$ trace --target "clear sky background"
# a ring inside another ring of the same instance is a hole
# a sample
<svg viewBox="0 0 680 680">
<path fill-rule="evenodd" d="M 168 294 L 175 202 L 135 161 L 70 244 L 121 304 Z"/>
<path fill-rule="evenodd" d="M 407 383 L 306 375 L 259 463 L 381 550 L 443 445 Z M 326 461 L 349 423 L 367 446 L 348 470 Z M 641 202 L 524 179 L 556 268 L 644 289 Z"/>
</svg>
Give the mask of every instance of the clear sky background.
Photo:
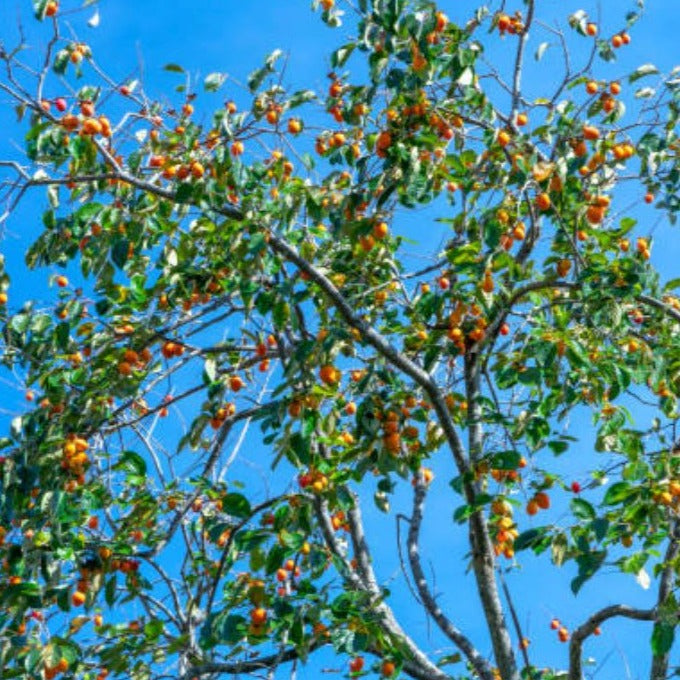
<svg viewBox="0 0 680 680">
<path fill-rule="evenodd" d="M 225 72 L 242 82 L 272 49 L 279 47 L 288 53 L 287 85 L 326 91 L 330 49 L 342 43 L 344 28 L 333 31 L 324 26 L 305 0 L 103 0 L 99 5 L 100 27 L 86 30 L 79 14 L 72 19 L 80 38 L 91 45 L 98 62 L 117 80 L 137 74 L 141 64 L 146 91 L 152 96 L 181 104 L 182 98 L 171 91 L 182 79 L 162 69 L 169 61 L 181 64 L 198 83 L 211 71 Z M 639 587 L 633 578 L 604 569 L 575 598 L 568 587 L 576 567 L 570 563 L 559 571 L 550 565 L 547 554 L 535 559 L 524 552 L 521 569 L 506 576 L 526 635 L 532 640 L 531 653 L 537 665 L 566 666 L 568 646 L 560 644 L 548 624 L 555 615 L 571 628 L 581 623 L 595 608 L 618 602 L 649 607 L 656 595 Z M 437 476 L 428 500 L 423 536 L 424 561 L 431 564 L 442 607 L 486 653 L 489 648 L 475 598 L 469 596 L 475 584 L 465 570 L 466 530 L 450 521 L 453 509 L 461 502 L 446 483 L 454 475 L 446 453 L 433 463 Z M 407 494 L 398 498 L 392 513 L 386 518 L 373 509 L 368 491 L 364 510 L 380 577 L 394 591 L 394 606 L 401 623 L 426 648 L 435 649 L 444 644 L 406 589 L 394 542 L 395 512 L 410 512 Z M 620 53 L 620 61 L 601 70 L 611 80 L 648 61 L 667 71 L 679 61 L 680 12 L 676 0 L 650 0 L 644 20 L 632 31 L 633 43 Z M 602 637 L 586 644 L 585 653 L 598 661 L 590 670 L 598 680 L 636 679 L 646 677 L 651 625 L 622 622 L 604 625 Z M 7 225 L 1 247 L 13 277 L 13 305 L 27 297 L 50 298 L 45 270 L 28 275 L 22 269 L 23 253 L 39 229 L 40 214 L 46 203 L 38 190 L 27 198 Z M 679 276 L 680 234 L 664 225 L 656 226 L 657 214 L 635 207 L 644 231 L 663 233 L 663 241 L 656 241 L 652 257 L 667 279 Z M 17 35 L 15 19 L 22 16 L 30 46 L 40 49 L 47 34 L 34 25 L 27 1 L 0 0 L 0 40 L 11 46 Z M 583 435 L 583 444 L 575 447 L 557 464 L 575 479 L 586 480 L 591 450 L 587 414 L 572 418 L 570 434 Z M 428 210 L 402 216 L 399 229 L 411 237 L 417 230 L 421 252 L 431 250 L 442 239 L 441 227 L 429 222 L 435 213 Z M 0 158 L 21 158 L 23 128 L 17 124 L 4 98 L 0 95 Z M 526 90 L 531 95 L 543 94 L 553 81 L 561 59 L 552 47 L 537 67 L 530 56 Z M 622 15 L 634 3 L 609 0 L 601 3 L 604 35 L 623 28 Z M 568 14 L 588 4 L 569 0 L 540 0 L 539 12 L 565 26 Z M 228 84 L 217 95 L 200 95 L 196 103 L 198 120 L 230 97 L 245 102 L 244 92 Z M 297 674 L 300 680 L 318 679 L 322 668 L 344 668 L 326 652 Z M 453 18 L 468 19 L 477 0 L 443 0 L 439 6 Z M 486 35 L 488 61 L 509 64 L 508 42 Z M 21 406 L 23 390 L 1 384 L 6 418 Z M 627 188 L 618 205 L 624 207 L 644 193 L 640 186 Z M 292 478 L 290 470 L 281 470 L 273 483 L 286 484 Z M 233 472 L 248 479 L 254 472 L 244 464 Z M 247 450 L 258 450 L 256 432 L 247 440 Z M 546 36 L 531 38 L 529 56 Z M 586 39 L 576 38 L 572 45 L 585 47 Z M 532 525 L 529 519 L 522 517 L 523 529 Z M 560 501 L 553 519 L 560 521 Z M 47 95 L 62 95 L 55 86 Z M 262 453 L 259 463 L 267 467 Z M 677 651 L 672 661 L 680 663 Z"/>
</svg>

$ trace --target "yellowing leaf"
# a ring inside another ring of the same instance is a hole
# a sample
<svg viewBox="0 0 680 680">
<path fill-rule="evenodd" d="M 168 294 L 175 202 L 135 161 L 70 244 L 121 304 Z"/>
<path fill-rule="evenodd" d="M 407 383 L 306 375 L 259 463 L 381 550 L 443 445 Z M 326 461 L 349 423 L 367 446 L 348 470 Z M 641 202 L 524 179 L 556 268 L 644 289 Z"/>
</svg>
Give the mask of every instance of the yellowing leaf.
<svg viewBox="0 0 680 680">
<path fill-rule="evenodd" d="M 555 169 L 555 164 L 550 162 L 540 161 L 535 164 L 532 170 L 532 174 L 535 181 L 540 182 L 544 181 L 549 178 Z"/>
</svg>

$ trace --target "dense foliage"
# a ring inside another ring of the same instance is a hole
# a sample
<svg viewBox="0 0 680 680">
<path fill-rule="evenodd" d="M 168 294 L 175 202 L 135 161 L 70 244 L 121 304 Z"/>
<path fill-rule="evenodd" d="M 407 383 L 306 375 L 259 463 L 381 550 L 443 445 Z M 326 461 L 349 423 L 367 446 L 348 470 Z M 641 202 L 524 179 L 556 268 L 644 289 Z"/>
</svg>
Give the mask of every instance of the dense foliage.
<svg viewBox="0 0 680 680">
<path fill-rule="evenodd" d="M 680 280 L 665 280 L 655 267 L 650 230 L 630 216 L 630 197 L 663 217 L 655 239 L 670 238 L 678 209 L 680 79 L 647 63 L 625 77 L 610 75 L 618 51 L 626 49 L 642 3 L 608 36 L 584 10 L 571 15 L 564 31 L 542 20 L 535 0 L 477 8 L 459 25 L 427 0 L 359 0 L 342 8 L 332 0 L 314 1 L 321 18 L 348 41 L 332 53 L 327 92 L 287 91 L 279 51 L 248 78 L 249 106 L 228 101 L 200 124 L 194 110 L 215 92 L 234 98 L 222 73 L 209 74 L 200 91 L 180 85 L 172 103 L 156 99 L 136 81 L 117 82 L 61 19 L 71 2 L 33 1 L 48 47 L 41 53 L 4 48 L 0 90 L 15 103 L 26 137 L 25 154 L 1 162 L 9 223 L 20 199 L 46 188 L 41 233 L 26 253 L 26 266 L 53 271 L 54 306 L 30 302 L 2 275 L 2 361 L 26 390 L 28 405 L 3 439 L 0 482 L 0 675 L 4 678 L 205 678 L 279 672 L 328 648 L 347 657 L 342 673 L 437 679 L 582 678 L 582 642 L 613 616 L 653 622 L 652 640 L 639 646 L 650 658 L 651 680 L 668 678 L 676 620 L 680 459 L 674 455 L 680 375 Z M 574 594 L 605 565 L 652 584 L 648 610 L 615 603 L 572 630 L 555 621 L 559 639 L 570 644 L 568 668 L 535 666 L 502 574 L 515 572 L 526 550 L 570 571 Z M 427 496 L 436 486 L 449 494 L 453 524 L 468 527 L 470 551 L 454 557 L 472 570 L 488 639 L 473 641 L 454 612 L 442 611 L 419 545 Z M 396 520 L 404 567 L 418 603 L 459 654 L 440 655 L 416 642 L 373 568 L 378 557 L 362 523 L 361 506 L 372 499 L 383 514 L 408 493 L 412 510 Z M 234 477 L 231 466 L 260 427 L 259 458 L 296 478 L 294 484 L 270 490 Z M 523 89 L 548 50 L 563 55 L 563 72 L 538 98 Z M 581 454 L 579 481 L 563 477 L 555 457 Z M 591 413 L 591 434 L 565 426 L 573 414 Z M 484 48 L 502 42 L 503 63 L 489 63 Z M 412 215 L 428 223 L 415 233 Z"/>
</svg>

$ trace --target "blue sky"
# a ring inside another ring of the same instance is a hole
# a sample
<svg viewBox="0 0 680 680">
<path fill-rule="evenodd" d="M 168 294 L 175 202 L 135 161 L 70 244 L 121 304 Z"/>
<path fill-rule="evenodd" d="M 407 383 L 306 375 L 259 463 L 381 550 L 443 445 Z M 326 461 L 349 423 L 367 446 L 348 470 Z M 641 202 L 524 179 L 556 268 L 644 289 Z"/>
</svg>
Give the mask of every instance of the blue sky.
<svg viewBox="0 0 680 680">
<path fill-rule="evenodd" d="M 98 5 L 102 23 L 95 29 L 82 28 L 81 17 L 72 18 L 81 38 L 92 46 L 96 58 L 114 78 L 122 80 L 143 66 L 144 87 L 151 95 L 181 103 L 181 97 L 171 91 L 182 79 L 163 70 L 165 63 L 180 63 L 198 81 L 213 70 L 228 73 L 241 83 L 268 52 L 277 47 L 288 52 L 287 83 L 291 86 L 326 90 L 329 49 L 342 43 L 343 29 L 331 31 L 309 9 L 309 3 L 301 0 L 169 0 L 105 0 Z M 598 576 L 574 599 L 568 585 L 575 572 L 571 564 L 558 571 L 551 566 L 546 555 L 536 559 L 525 554 L 522 569 L 508 576 L 522 624 L 531 641 L 538 665 L 566 665 L 567 646 L 558 644 L 547 624 L 554 615 L 572 628 L 597 607 L 621 601 L 633 605 L 650 606 L 654 593 L 643 591 L 632 578 L 611 572 Z M 431 561 L 443 607 L 486 652 L 484 628 L 471 592 L 475 584 L 465 570 L 466 531 L 449 520 L 460 499 L 451 492 L 446 481 L 452 476 L 447 458 L 433 463 L 438 475 L 429 497 L 423 535 L 425 562 Z M 398 497 L 391 515 L 384 518 L 367 501 L 365 511 L 369 538 L 374 538 L 378 574 L 394 591 L 395 610 L 405 628 L 428 647 L 442 643 L 406 590 L 393 540 L 395 512 L 409 512 L 407 497 Z M 633 33 L 633 43 L 620 53 L 620 62 L 606 68 L 607 78 L 615 78 L 648 61 L 667 71 L 678 57 L 677 38 L 680 33 L 680 15 L 673 0 L 651 1 L 645 17 Z M 601 638 L 585 647 L 586 655 L 592 654 L 602 666 L 595 676 L 598 680 L 644 677 L 647 665 L 649 625 L 623 622 L 606 626 Z M 7 233 L 1 247 L 15 276 L 13 288 L 30 297 L 50 297 L 44 271 L 28 275 L 22 272 L 22 253 L 38 229 L 42 198 L 37 192 L 24 202 L 6 227 Z M 584 479 L 589 455 L 587 415 L 574 417 L 571 427 L 586 440 L 558 463 L 575 478 Z M 664 241 L 657 243 L 652 258 L 668 279 L 677 276 L 680 234 L 663 227 Z M 5 132 L 0 140 L 0 158 L 17 157 L 23 132 L 4 105 L 0 109 L 0 125 Z M 552 79 L 560 61 L 552 48 L 538 67 L 529 59 L 528 92 L 538 94 Z M 243 93 L 228 84 L 218 95 L 200 96 L 196 103 L 198 119 L 227 98 L 242 99 Z M 566 16 L 587 3 L 545 0 L 540 11 L 566 25 Z M 634 3 L 603 3 L 603 34 L 622 28 L 619 14 Z M 508 42 L 487 36 L 487 57 L 491 62 L 508 63 Z M 476 1 L 445 0 L 439 6 L 453 18 L 467 18 Z M 26 2 L 12 3 L 24 18 L 29 43 L 39 48 L 43 39 L 30 18 Z M 402 216 L 401 228 L 409 235 L 434 215 L 430 210 Z M 317 678 L 322 667 L 335 666 L 327 653 L 298 674 L 301 680 Z M 443 234 L 418 228 L 422 250 L 436 245 Z M 644 228 L 651 227 L 657 216 L 635 208 Z M 0 36 L 11 45 L 17 31 L 5 21 Z M 19 407 L 22 392 L 7 389 L 10 402 Z M 621 197 L 621 206 L 635 199 L 639 186 Z M 290 474 L 282 470 L 276 479 L 284 484 Z M 532 38 L 529 55 L 543 38 Z M 246 478 L 253 474 L 244 466 L 238 470 Z M 254 434 L 247 445 L 258 446 Z M 50 96 L 62 94 L 55 87 Z M 585 44 L 581 37 L 573 45 Z"/>
</svg>

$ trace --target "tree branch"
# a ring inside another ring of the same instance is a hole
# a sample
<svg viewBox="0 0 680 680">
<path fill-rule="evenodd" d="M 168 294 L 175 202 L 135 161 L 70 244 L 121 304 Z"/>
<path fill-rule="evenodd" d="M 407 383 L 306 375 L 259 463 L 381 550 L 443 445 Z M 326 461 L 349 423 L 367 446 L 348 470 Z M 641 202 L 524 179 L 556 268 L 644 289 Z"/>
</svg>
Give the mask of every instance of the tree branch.
<svg viewBox="0 0 680 680">
<path fill-rule="evenodd" d="M 407 541 L 409 561 L 414 580 L 421 600 L 425 609 L 441 630 L 464 654 L 482 680 L 494 680 L 494 675 L 486 659 L 484 659 L 468 638 L 456 627 L 442 611 L 429 589 L 425 575 L 421 564 L 419 552 L 419 535 L 423 517 L 424 504 L 426 495 L 426 488 L 422 479 L 417 477 L 414 491 L 413 510 L 411 516 Z"/>
<path fill-rule="evenodd" d="M 573 631 L 569 648 L 569 671 L 568 680 L 582 680 L 582 645 L 586 638 L 594 633 L 595 629 L 605 621 L 615 617 L 623 617 L 643 621 L 654 621 L 657 615 L 657 608 L 645 610 L 637 609 L 624 605 L 611 605 L 595 613 L 583 624 Z"/>
</svg>

